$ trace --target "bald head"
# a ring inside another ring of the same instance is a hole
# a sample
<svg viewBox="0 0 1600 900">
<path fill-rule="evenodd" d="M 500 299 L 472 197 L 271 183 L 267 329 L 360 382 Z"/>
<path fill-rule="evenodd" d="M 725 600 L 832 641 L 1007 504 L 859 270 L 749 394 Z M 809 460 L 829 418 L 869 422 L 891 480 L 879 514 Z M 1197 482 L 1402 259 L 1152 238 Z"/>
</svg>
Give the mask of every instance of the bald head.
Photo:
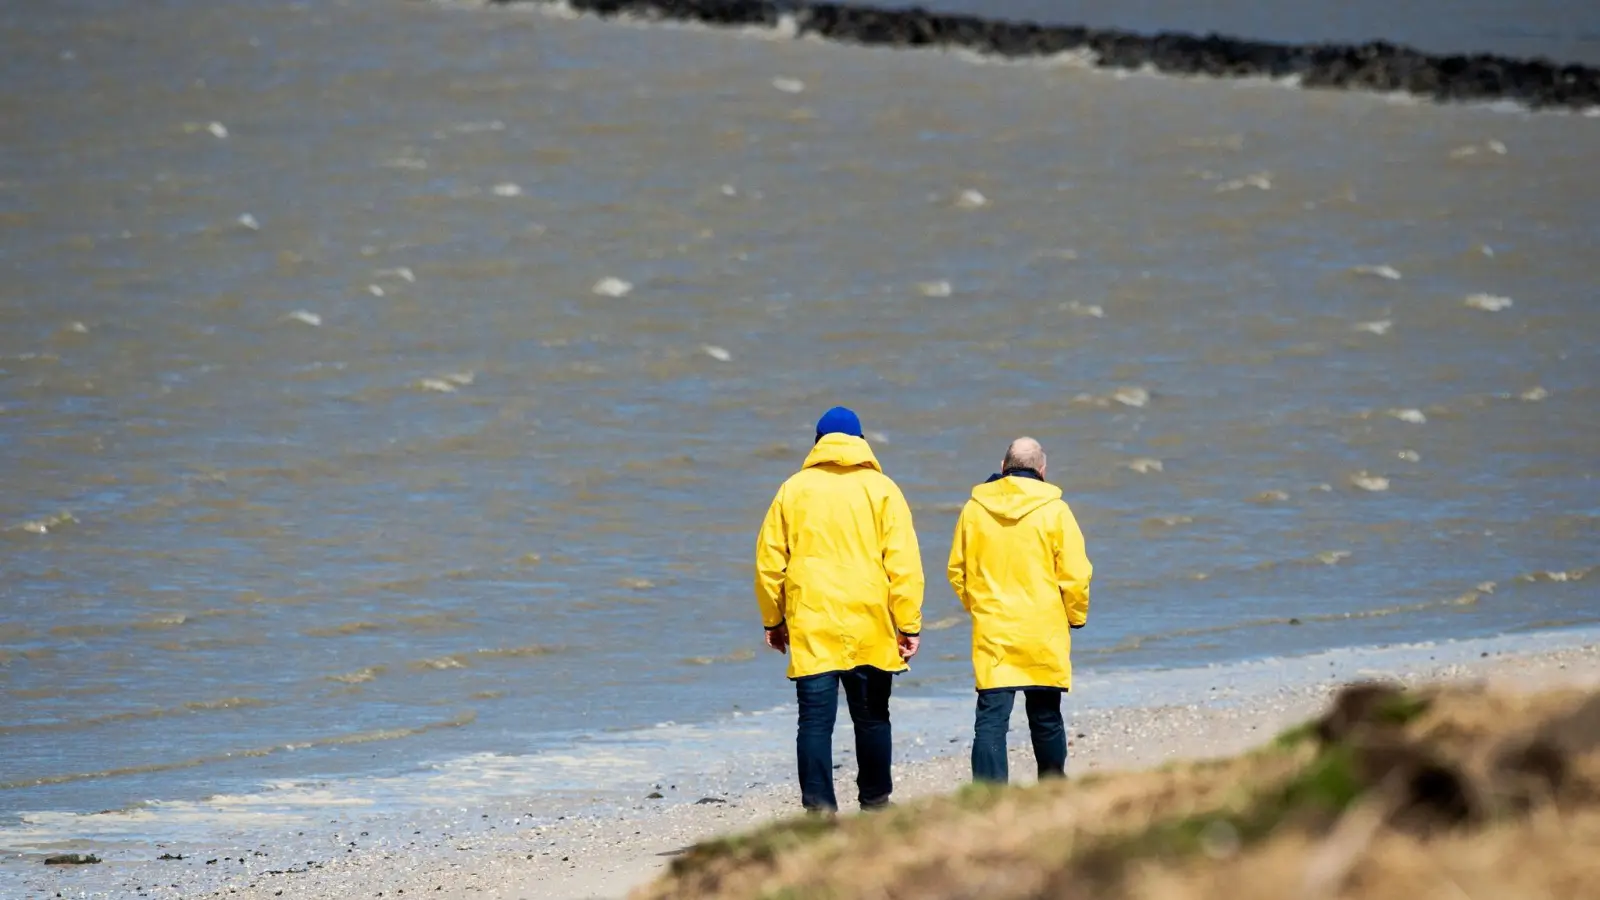
<svg viewBox="0 0 1600 900">
<path fill-rule="evenodd" d="M 1019 468 L 1032 469 L 1044 477 L 1046 466 L 1046 454 L 1040 443 L 1031 437 L 1019 437 L 1009 444 L 1002 465 L 1002 471 Z"/>
</svg>

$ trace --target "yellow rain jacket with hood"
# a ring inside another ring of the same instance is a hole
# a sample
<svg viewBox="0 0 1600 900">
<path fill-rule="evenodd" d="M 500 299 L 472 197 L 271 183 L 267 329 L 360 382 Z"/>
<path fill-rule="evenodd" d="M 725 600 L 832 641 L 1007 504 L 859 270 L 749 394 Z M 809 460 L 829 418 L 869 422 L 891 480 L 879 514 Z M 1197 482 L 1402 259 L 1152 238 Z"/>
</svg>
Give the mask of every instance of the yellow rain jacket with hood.
<svg viewBox="0 0 1600 900">
<path fill-rule="evenodd" d="M 759 533 L 756 556 L 755 591 L 765 627 L 787 624 L 790 643 L 789 679 L 868 666 L 892 672 L 908 669 L 899 652 L 896 633 L 920 634 L 924 578 L 910 510 L 899 488 L 884 473 L 866 441 L 862 438 L 836 432 L 820 437 L 799 471 L 780 486 Z"/>
<path fill-rule="evenodd" d="M 973 621 L 973 664 L 977 690 L 1034 687 L 1071 688 L 1070 628 L 1086 625 L 1092 569 L 1079 526 L 1060 489 L 1037 478 L 1030 470 L 993 478 L 974 488 L 958 519 L 948 566 L 948 577 L 953 590 Z"/>
</svg>

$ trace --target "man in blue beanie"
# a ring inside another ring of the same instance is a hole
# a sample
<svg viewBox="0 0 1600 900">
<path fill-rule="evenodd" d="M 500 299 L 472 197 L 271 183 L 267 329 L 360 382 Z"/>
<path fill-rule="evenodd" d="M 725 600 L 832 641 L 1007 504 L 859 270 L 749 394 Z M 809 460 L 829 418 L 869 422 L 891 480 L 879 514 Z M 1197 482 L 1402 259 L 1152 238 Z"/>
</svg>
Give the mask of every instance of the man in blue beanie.
<svg viewBox="0 0 1600 900">
<path fill-rule="evenodd" d="M 839 687 L 843 686 L 854 727 L 859 765 L 858 800 L 863 810 L 887 806 L 892 791 L 889 704 L 893 674 L 904 671 L 919 646 L 924 577 L 910 510 L 900 490 L 884 473 L 863 436 L 859 417 L 847 408 L 829 409 L 817 423 L 815 443 L 801 469 L 780 487 L 761 526 L 756 553 L 755 589 L 769 647 L 789 654 L 788 677 L 795 682 L 799 709 L 797 753 L 802 805 L 811 812 L 828 813 L 838 810 L 832 775 L 832 735 L 837 715 Z"/>
</svg>

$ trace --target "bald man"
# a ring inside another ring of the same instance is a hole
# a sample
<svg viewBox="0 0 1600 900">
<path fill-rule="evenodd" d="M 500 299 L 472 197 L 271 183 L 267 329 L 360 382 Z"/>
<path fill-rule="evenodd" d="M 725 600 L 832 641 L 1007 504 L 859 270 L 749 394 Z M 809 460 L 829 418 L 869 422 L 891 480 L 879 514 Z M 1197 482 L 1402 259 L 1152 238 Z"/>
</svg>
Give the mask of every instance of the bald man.
<svg viewBox="0 0 1600 900">
<path fill-rule="evenodd" d="M 1047 459 L 1040 442 L 1025 436 L 1010 443 L 999 472 L 973 489 L 956 525 L 947 574 L 955 594 L 973 619 L 973 666 L 978 693 L 972 754 L 973 780 L 1004 783 L 1008 780 L 1007 735 L 1016 692 L 1023 691 L 1039 778 L 1063 776 L 1068 752 L 1060 696 L 1071 688 L 1071 631 L 1086 625 L 1092 570 L 1081 531 L 1059 488 L 1045 482 Z"/>
</svg>

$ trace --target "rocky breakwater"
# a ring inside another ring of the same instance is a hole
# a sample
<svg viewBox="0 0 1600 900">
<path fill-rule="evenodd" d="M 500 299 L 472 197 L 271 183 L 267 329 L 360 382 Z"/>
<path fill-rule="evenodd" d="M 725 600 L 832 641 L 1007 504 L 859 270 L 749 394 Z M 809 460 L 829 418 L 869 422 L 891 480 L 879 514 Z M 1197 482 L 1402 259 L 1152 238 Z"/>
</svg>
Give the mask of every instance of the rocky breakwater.
<svg viewBox="0 0 1600 900">
<path fill-rule="evenodd" d="M 1487 54 L 1437 55 L 1383 42 L 1359 44 L 1285 44 L 1212 35 L 1201 36 L 1176 33 L 1141 34 L 1128 31 L 989 20 L 972 16 L 938 14 L 919 9 L 883 9 L 839 3 L 780 3 L 769 0 L 560 0 L 571 10 L 603 17 L 622 16 L 695 22 L 714 27 L 777 27 L 791 23 L 796 34 L 865 45 L 913 48 L 957 48 L 1007 58 L 1045 57 L 1078 52 L 1096 67 L 1126 70 L 1152 69 L 1167 74 L 1221 78 L 1256 77 L 1291 80 L 1305 87 L 1407 93 L 1442 102 L 1513 101 L 1534 109 L 1600 109 L 1600 68 L 1535 59 L 1521 60 Z M 528 2 L 553 3 L 557 0 L 489 0 L 496 5 Z"/>
</svg>

